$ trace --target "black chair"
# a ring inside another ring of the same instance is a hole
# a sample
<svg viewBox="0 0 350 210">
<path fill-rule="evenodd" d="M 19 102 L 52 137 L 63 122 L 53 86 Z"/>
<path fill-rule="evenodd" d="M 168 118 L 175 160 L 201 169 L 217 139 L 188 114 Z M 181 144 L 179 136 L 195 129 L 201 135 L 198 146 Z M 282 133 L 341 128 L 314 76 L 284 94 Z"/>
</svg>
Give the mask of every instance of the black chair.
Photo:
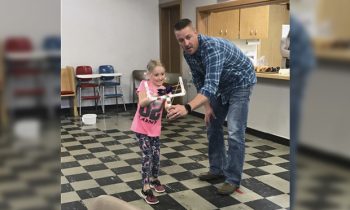
<svg viewBox="0 0 350 210">
<path fill-rule="evenodd" d="M 136 83 L 147 79 L 146 76 L 147 70 L 133 70 L 132 74 L 133 78 L 133 87 L 132 91 L 133 95 L 133 103 L 137 102 L 135 101 L 136 95 L 136 91 L 138 87 Z"/>
</svg>

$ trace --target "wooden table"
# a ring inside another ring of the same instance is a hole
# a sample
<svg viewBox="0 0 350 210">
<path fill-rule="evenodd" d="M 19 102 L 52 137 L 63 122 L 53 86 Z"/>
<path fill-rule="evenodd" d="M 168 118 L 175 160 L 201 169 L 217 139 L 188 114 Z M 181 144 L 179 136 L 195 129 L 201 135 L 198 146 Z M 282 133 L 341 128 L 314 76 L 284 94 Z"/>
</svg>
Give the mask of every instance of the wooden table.
<svg viewBox="0 0 350 210">
<path fill-rule="evenodd" d="M 76 75 L 77 78 L 82 79 L 94 78 L 109 77 L 120 77 L 123 75 L 120 73 L 106 73 L 102 74 L 84 74 Z"/>
</svg>

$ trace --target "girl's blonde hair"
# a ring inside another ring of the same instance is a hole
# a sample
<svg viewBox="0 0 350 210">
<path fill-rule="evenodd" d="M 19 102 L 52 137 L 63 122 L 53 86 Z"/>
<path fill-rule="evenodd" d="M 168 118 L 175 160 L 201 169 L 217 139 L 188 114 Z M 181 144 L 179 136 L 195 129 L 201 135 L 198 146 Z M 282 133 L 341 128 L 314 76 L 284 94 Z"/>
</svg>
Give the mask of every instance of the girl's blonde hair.
<svg viewBox="0 0 350 210">
<path fill-rule="evenodd" d="M 147 69 L 149 73 L 151 73 L 155 67 L 160 66 L 164 68 L 163 63 L 162 65 L 161 61 L 157 60 L 150 60 L 147 65 Z"/>
</svg>

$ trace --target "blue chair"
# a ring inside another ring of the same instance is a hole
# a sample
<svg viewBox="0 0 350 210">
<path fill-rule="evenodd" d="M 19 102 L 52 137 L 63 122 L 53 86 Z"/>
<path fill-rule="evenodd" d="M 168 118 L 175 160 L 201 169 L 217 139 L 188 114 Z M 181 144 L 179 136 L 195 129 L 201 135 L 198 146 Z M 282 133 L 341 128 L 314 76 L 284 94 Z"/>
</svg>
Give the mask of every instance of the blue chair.
<svg viewBox="0 0 350 210">
<path fill-rule="evenodd" d="M 126 106 L 124 102 L 123 95 L 123 91 L 121 85 L 121 77 L 119 76 L 108 76 L 106 77 L 101 77 L 100 80 L 100 87 L 102 87 L 102 97 L 103 106 L 102 104 L 103 113 L 105 113 L 105 99 L 108 98 L 116 98 L 116 103 L 118 107 L 118 100 L 120 97 L 124 106 L 124 110 L 126 111 Z M 112 65 L 102 65 L 100 66 L 99 67 L 99 73 L 102 74 L 115 73 L 114 69 Z M 114 88 L 114 93 L 106 93 L 106 89 Z"/>
<path fill-rule="evenodd" d="M 60 36 L 49 36 L 45 38 L 43 42 L 43 49 L 47 51 L 51 50 L 60 51 L 61 49 L 61 40 Z"/>
<path fill-rule="evenodd" d="M 53 36 L 48 36 L 44 38 L 42 45 L 42 47 L 46 54 L 46 57 L 48 72 L 50 72 L 54 71 L 57 75 L 58 76 L 58 73 L 61 69 L 61 40 L 60 36 L 56 36 L 52 35 Z"/>
</svg>

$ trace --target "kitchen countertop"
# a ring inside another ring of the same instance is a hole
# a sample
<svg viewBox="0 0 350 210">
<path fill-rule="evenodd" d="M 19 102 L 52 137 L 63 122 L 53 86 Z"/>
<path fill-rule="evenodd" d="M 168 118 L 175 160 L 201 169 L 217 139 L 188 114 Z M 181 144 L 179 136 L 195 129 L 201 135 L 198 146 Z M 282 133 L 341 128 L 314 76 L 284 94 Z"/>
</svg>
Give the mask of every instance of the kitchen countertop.
<svg viewBox="0 0 350 210">
<path fill-rule="evenodd" d="M 278 73 L 273 73 L 267 72 L 265 73 L 256 73 L 256 75 L 259 79 L 259 77 L 262 78 L 276 79 L 281 80 L 290 80 L 290 75 L 282 75 Z"/>
</svg>

